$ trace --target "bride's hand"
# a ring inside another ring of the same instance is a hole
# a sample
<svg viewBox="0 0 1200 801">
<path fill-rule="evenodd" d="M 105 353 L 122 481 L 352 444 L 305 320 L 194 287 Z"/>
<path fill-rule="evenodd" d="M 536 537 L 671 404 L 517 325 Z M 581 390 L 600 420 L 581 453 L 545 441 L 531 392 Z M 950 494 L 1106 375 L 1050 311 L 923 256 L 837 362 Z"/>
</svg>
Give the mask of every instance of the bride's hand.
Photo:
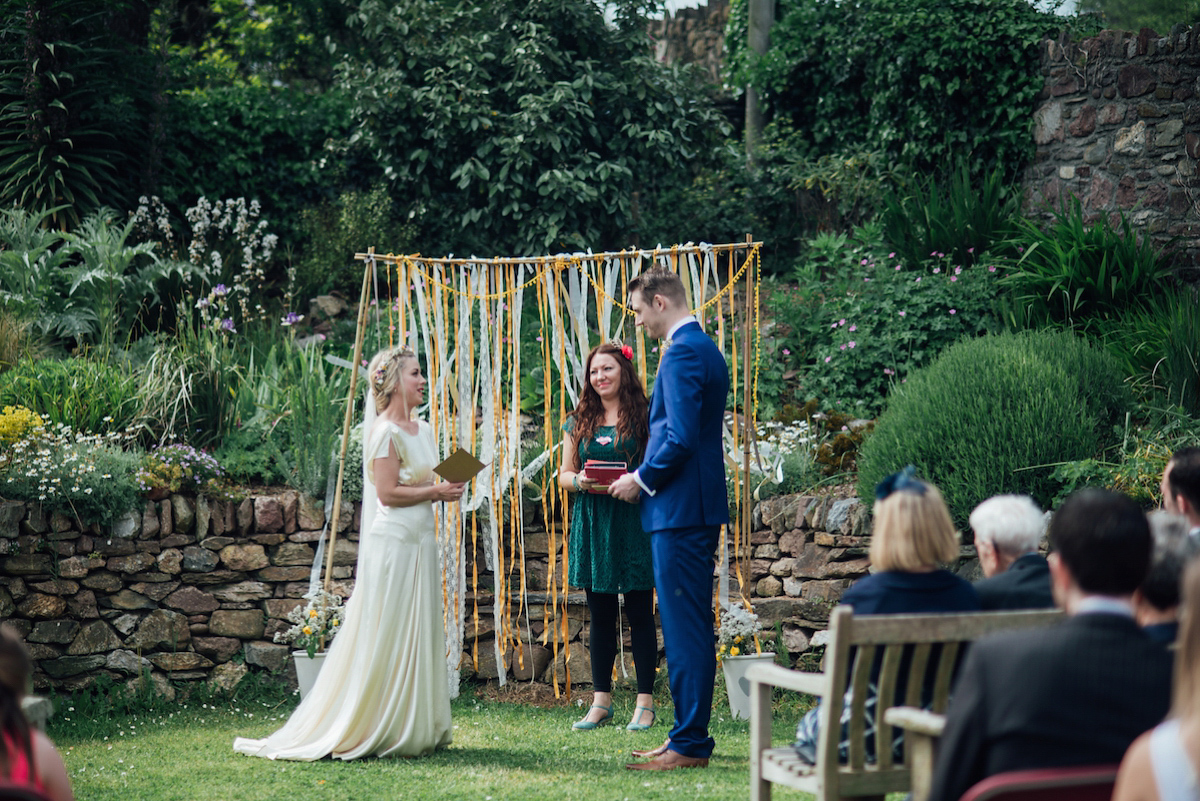
<svg viewBox="0 0 1200 801">
<path fill-rule="evenodd" d="M 433 485 L 432 500 L 443 502 L 454 502 L 460 500 L 465 488 L 465 483 L 442 482 Z"/>
</svg>

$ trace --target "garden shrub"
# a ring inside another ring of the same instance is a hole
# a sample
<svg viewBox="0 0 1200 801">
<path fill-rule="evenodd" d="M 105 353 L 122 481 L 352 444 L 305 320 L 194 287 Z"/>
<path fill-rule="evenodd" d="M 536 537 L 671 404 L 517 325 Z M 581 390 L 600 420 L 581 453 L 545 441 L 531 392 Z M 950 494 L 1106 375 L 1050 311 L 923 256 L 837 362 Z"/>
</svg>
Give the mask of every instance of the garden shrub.
<svg viewBox="0 0 1200 801">
<path fill-rule="evenodd" d="M 1050 503 L 1058 487 L 1051 475 L 1057 463 L 1095 457 L 1117 438 L 1112 423 L 1131 407 L 1131 398 L 1121 381 L 1119 369 L 1111 357 L 1068 332 L 1042 332 L 994 335 L 961 342 L 946 350 L 932 365 L 911 375 L 906 385 L 895 391 L 860 453 L 858 491 L 865 504 L 873 503 L 873 487 L 886 475 L 909 464 L 941 490 L 956 522 L 963 525 L 974 506 L 994 494 L 1028 493 L 1044 506 Z"/>
<path fill-rule="evenodd" d="M 1195 417 L 1200 417 L 1200 293 L 1194 288 L 1182 288 L 1148 301 L 1144 308 L 1133 310 L 1106 327 L 1104 339 L 1107 349 L 1117 357 L 1134 383 L 1148 396 L 1161 395 L 1168 404 L 1176 405 Z"/>
<path fill-rule="evenodd" d="M 0 374 L 0 405 L 22 405 L 45 417 L 52 423 L 66 425 L 77 431 L 87 433 L 103 433 L 125 431 L 134 421 L 139 406 L 137 377 L 130 372 L 104 362 L 81 357 L 62 360 L 58 359 L 24 360 L 10 370 Z"/>
<path fill-rule="evenodd" d="M 1104 214 L 1088 225 L 1079 198 L 1073 197 L 1070 202 L 1054 212 L 1051 224 L 1043 229 L 1038 220 L 1026 219 L 1019 221 L 1012 248 L 1019 253 L 1004 282 L 1008 291 L 1004 311 L 1005 323 L 1015 330 L 1056 324 L 1096 332 L 1104 330 L 1104 322 L 1129 310 L 1138 309 L 1161 294 L 1170 266 L 1148 236 L 1138 237 L 1124 212 L 1115 228 Z"/>
<path fill-rule="evenodd" d="M 878 255 L 870 248 L 852 249 L 854 263 L 824 277 L 813 270 L 798 288 L 772 290 L 768 305 L 779 329 L 772 345 L 776 350 L 764 358 L 763 373 L 771 378 L 795 371 L 799 378 L 794 393 L 804 399 L 818 398 L 825 407 L 864 417 L 877 415 L 888 392 L 905 381 L 910 372 L 929 363 L 942 350 L 960 338 L 979 336 L 998 327 L 992 311 L 998 287 L 998 269 L 992 264 L 963 265 L 938 252 L 932 262 L 914 270 L 893 253 Z"/>
</svg>

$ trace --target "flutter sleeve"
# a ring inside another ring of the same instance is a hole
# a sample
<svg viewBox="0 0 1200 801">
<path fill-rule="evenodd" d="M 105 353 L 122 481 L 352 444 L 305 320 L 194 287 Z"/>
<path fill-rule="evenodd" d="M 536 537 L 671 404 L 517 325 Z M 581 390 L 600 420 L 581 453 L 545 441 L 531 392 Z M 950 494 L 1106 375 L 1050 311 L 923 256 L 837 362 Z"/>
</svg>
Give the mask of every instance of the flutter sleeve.
<svg viewBox="0 0 1200 801">
<path fill-rule="evenodd" d="M 376 426 L 371 435 L 368 452 L 372 454 L 367 466 L 367 476 L 371 483 L 375 485 L 374 467 L 376 459 L 387 458 L 389 444 L 393 445 L 400 463 L 399 478 L 399 484 L 411 484 L 413 480 L 412 470 L 408 468 L 409 460 L 403 437 L 398 436 L 398 430 L 393 426 L 385 422 Z"/>
</svg>

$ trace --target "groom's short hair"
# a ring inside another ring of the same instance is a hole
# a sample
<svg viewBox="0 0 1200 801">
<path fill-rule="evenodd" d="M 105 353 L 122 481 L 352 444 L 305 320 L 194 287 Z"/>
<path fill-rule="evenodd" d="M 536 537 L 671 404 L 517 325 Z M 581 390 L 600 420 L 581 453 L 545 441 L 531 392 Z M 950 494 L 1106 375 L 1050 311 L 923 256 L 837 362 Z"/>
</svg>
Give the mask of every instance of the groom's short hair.
<svg viewBox="0 0 1200 801">
<path fill-rule="evenodd" d="M 674 306 L 686 306 L 686 296 L 683 284 L 678 275 L 672 271 L 660 268 L 654 268 L 638 275 L 629 282 L 626 295 L 631 296 L 637 292 L 641 292 L 643 301 L 650 302 L 656 294 L 663 297 Z"/>
</svg>

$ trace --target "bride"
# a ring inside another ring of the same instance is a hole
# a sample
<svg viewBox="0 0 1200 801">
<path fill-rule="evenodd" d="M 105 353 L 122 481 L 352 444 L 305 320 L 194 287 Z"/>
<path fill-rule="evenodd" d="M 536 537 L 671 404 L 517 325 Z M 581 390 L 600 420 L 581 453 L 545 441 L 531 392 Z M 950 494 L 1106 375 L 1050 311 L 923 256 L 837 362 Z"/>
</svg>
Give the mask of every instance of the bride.
<svg viewBox="0 0 1200 801">
<path fill-rule="evenodd" d="M 347 605 L 344 623 L 329 650 L 314 687 L 282 728 L 263 740 L 236 738 L 234 751 L 274 759 L 303 760 L 425 755 L 451 742 L 451 719 L 442 616 L 441 580 L 432 501 L 452 502 L 461 499 L 464 483 L 435 482 L 432 469 L 438 462 L 433 432 L 428 423 L 411 419 L 411 413 L 423 400 L 426 383 L 414 352 L 406 347 L 386 349 L 375 356 L 368 368 L 374 403 L 369 403 L 364 438 L 364 499 L 355 588 Z"/>
</svg>

